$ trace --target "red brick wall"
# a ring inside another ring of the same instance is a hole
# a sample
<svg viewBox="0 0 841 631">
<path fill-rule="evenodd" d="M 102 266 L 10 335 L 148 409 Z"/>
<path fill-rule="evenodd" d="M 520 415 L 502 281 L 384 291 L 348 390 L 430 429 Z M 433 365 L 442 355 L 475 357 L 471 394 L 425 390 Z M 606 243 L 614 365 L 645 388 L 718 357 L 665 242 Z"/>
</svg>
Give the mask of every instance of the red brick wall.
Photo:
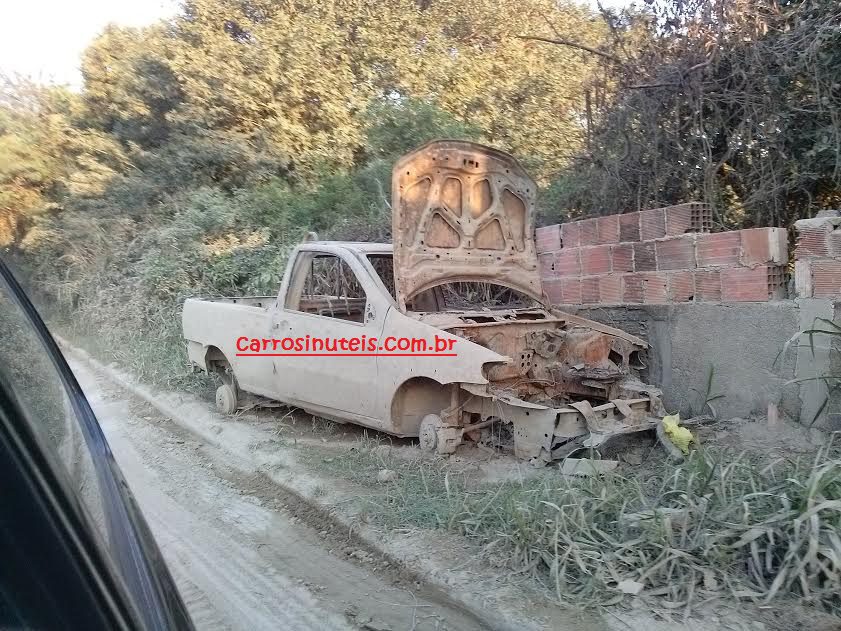
<svg viewBox="0 0 841 631">
<path fill-rule="evenodd" d="M 796 241 L 795 256 L 795 289 L 797 297 L 806 298 L 841 298 L 841 226 L 841 218 L 839 211 L 823 211 L 815 218 L 795 222 Z"/>
<path fill-rule="evenodd" d="M 718 302 L 764 301 L 784 297 L 787 256 L 787 232 L 781 228 L 762 228 L 710 234 L 711 216 L 709 208 L 702 204 L 694 203 L 571 222 L 537 229 L 536 238 L 545 290 L 552 303 L 561 304 L 600 304 L 645 303 L 650 304 L 693 301 Z M 841 233 L 839 233 L 838 248 L 841 268 Z M 828 285 L 819 272 L 821 287 Z"/>
</svg>

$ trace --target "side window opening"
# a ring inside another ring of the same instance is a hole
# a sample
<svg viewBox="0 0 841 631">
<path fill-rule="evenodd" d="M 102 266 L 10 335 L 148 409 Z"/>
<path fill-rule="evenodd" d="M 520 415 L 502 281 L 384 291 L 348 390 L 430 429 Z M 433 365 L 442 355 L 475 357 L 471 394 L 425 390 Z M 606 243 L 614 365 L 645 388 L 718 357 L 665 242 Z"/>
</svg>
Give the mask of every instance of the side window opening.
<svg viewBox="0 0 841 631">
<path fill-rule="evenodd" d="M 394 274 L 393 255 L 389 254 L 374 254 L 367 257 L 383 284 L 393 298 L 396 298 L 394 282 Z"/>
<path fill-rule="evenodd" d="M 303 281 L 300 293 L 290 291 L 285 305 L 287 309 L 355 322 L 364 322 L 367 296 L 358 279 L 346 261 L 334 255 L 316 254 L 300 260 L 306 267 L 294 270 L 298 282 Z M 304 278 L 300 278 L 297 274 L 306 274 Z"/>
</svg>

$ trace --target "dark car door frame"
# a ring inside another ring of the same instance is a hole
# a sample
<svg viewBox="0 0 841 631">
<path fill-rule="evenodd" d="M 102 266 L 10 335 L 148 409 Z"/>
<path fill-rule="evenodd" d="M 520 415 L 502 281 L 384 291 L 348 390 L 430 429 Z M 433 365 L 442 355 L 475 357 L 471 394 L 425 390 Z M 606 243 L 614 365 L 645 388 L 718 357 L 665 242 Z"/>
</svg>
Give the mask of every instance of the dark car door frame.
<svg viewBox="0 0 841 631">
<path fill-rule="evenodd" d="M 103 554 L 96 531 L 92 529 L 71 486 L 51 460 L 23 406 L 0 377 L 0 440 L 3 480 L 17 479 L 13 489 L 4 482 L 3 496 L 8 494 L 2 517 L 3 534 L 17 535 L 34 544 L 40 541 L 43 552 L 52 551 L 54 563 L 43 568 L 52 574 L 40 576 L 46 582 L 57 576 L 66 576 L 67 580 L 61 583 L 68 595 L 78 590 L 78 604 L 97 602 L 100 620 L 109 622 L 103 628 L 159 629 L 193 629 L 192 624 L 162 556 L 113 456 L 96 418 L 77 381 L 44 323 L 5 263 L 0 259 L 0 281 L 8 287 L 11 297 L 28 319 L 54 366 L 68 397 L 93 460 L 106 513 L 110 555 Z M 85 585 L 71 583 L 74 572 L 76 577 L 86 581 Z M 30 524 L 30 533 L 23 530 L 27 523 L 19 520 L 25 516 Z M 94 601 L 86 600 L 80 590 L 86 590 Z M 53 593 L 54 597 L 66 600 L 64 593 Z M 26 507 L 26 511 L 17 511 L 16 506 Z"/>
</svg>

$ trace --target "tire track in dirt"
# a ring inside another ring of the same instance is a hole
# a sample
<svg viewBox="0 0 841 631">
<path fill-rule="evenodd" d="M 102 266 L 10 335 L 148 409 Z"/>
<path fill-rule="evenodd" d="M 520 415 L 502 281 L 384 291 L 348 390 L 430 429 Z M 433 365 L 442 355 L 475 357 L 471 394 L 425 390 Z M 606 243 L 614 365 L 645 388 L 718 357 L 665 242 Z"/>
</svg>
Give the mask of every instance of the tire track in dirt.
<svg viewBox="0 0 841 631">
<path fill-rule="evenodd" d="M 192 616 L 200 629 L 346 629 L 350 628 L 479 630 L 482 626 L 463 611 L 447 609 L 375 574 L 375 569 L 340 558 L 327 549 L 331 544 L 283 510 L 281 501 L 264 492 L 254 493 L 247 485 L 239 483 L 243 476 L 225 466 L 224 458 L 214 457 L 213 450 L 159 415 L 152 407 L 129 396 L 75 360 L 70 363 L 93 406 L 114 453 L 152 529 Z"/>
</svg>

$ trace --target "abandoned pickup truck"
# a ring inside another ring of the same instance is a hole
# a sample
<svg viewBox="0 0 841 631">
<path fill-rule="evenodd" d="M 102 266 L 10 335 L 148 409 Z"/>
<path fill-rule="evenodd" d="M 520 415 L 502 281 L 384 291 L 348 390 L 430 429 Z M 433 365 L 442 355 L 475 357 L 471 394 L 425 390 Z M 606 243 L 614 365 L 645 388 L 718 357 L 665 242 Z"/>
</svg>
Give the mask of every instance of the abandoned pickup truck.
<svg viewBox="0 0 841 631">
<path fill-rule="evenodd" d="M 225 413 L 234 413 L 247 399 L 285 403 L 338 422 L 351 422 L 402 437 L 419 437 L 422 447 L 450 454 L 464 440 L 478 441 L 495 448 L 512 449 L 517 456 L 538 465 L 563 457 L 582 447 L 597 447 L 615 435 L 652 428 L 663 412 L 658 391 L 636 378 L 647 343 L 625 332 L 552 309 L 541 287 L 533 233 L 536 186 L 516 160 L 501 151 L 462 141 L 435 141 L 399 159 L 393 170 L 393 244 L 311 241 L 299 245 L 291 255 L 278 295 L 185 301 L 182 326 L 190 360 L 197 369 L 220 375 L 216 406 Z M 379 342 L 387 340 L 436 340 L 448 353 L 394 353 Z M 312 352 L 312 340 L 362 339 L 347 352 Z M 299 342 L 276 343 L 288 338 Z"/>
</svg>

